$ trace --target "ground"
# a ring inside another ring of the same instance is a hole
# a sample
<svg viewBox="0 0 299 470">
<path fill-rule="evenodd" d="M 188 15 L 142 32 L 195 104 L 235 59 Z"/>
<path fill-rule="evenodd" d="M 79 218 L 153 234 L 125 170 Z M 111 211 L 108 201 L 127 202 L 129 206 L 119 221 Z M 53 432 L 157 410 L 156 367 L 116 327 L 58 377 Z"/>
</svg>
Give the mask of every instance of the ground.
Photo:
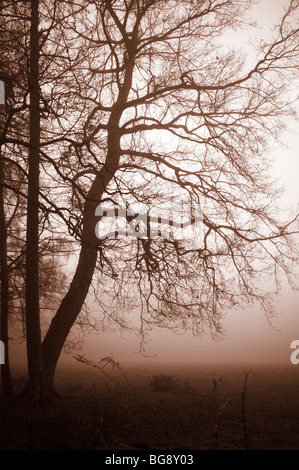
<svg viewBox="0 0 299 470">
<path fill-rule="evenodd" d="M 243 449 L 285 449 L 299 449 L 299 367 L 253 366 L 249 369 L 238 366 L 192 365 L 188 364 L 151 366 L 145 365 L 123 366 L 122 371 L 105 368 L 106 375 L 101 371 L 74 361 L 74 366 L 62 366 L 58 371 L 56 379 L 56 390 L 59 395 L 54 397 L 40 409 L 30 410 L 25 400 L 18 397 L 8 402 L 1 402 L 0 433 L 0 449 L 96 450 L 113 449 L 183 449 L 187 450 L 226 449 L 238 450 Z M 27 380 L 22 370 L 14 375 L 15 388 L 19 392 Z M 166 390 L 159 386 L 161 375 L 166 379 Z M 244 378 L 248 371 L 247 389 L 244 393 Z"/>
</svg>

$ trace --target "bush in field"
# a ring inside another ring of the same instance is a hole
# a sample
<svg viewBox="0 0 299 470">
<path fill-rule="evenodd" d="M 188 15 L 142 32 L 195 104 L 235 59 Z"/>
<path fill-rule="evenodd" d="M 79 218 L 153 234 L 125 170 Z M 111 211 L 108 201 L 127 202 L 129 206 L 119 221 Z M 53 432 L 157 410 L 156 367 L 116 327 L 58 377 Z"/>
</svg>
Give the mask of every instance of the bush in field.
<svg viewBox="0 0 299 470">
<path fill-rule="evenodd" d="M 150 386 L 153 391 L 160 392 L 167 392 L 175 389 L 177 384 L 177 380 L 173 376 L 162 374 L 158 375 L 155 375 L 150 382 Z"/>
</svg>

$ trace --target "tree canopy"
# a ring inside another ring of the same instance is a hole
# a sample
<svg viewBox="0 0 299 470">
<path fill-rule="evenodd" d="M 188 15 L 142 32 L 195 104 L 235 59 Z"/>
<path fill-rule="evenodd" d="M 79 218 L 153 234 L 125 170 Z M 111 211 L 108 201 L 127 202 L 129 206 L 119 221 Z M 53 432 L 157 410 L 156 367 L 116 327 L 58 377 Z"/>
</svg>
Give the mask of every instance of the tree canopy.
<svg viewBox="0 0 299 470">
<path fill-rule="evenodd" d="M 279 213 L 280 190 L 271 178 L 271 147 L 281 134 L 294 112 L 290 91 L 293 81 L 298 79 L 298 1 L 291 0 L 279 25 L 274 29 L 272 40 L 254 45 L 256 59 L 254 64 L 243 51 L 222 42 L 224 32 L 250 27 L 251 22 L 248 12 L 252 3 L 248 0 L 166 0 L 117 0 L 70 2 L 41 0 L 37 2 L 3 2 L 0 12 L 3 26 L 8 35 L 14 18 L 13 43 L 20 45 L 8 53 L 14 66 L 14 76 L 2 66 L 1 76 L 10 91 L 7 98 L 7 114 L 2 127 L 1 158 L 6 165 L 19 171 L 28 180 L 27 154 L 34 150 L 39 157 L 38 201 L 43 230 L 39 231 L 39 242 L 51 235 L 55 258 L 64 260 L 65 254 L 61 249 L 61 236 L 79 251 L 72 280 L 49 323 L 42 332 L 41 365 L 48 385 L 51 389 L 57 361 L 73 324 L 78 319 L 89 291 L 96 296 L 101 317 L 110 319 L 123 327 L 129 327 L 130 311 L 140 311 L 140 335 L 155 326 L 178 330 L 191 328 L 195 335 L 209 330 L 215 336 L 221 333 L 222 314 L 228 309 L 254 302 L 261 304 L 267 316 L 273 313 L 273 300 L 283 272 L 293 284 L 293 267 L 297 260 L 298 215 Z M 194 244 L 174 236 L 172 231 L 165 237 L 124 237 L 99 239 L 95 228 L 105 220 L 97 215 L 97 209 L 121 206 L 127 209 L 127 226 L 139 214 L 158 210 L 159 217 L 168 216 L 171 207 L 170 226 L 180 222 L 181 213 L 192 214 L 194 210 L 201 210 L 200 243 Z M 33 3 L 38 11 L 38 38 L 31 37 Z M 29 80 L 34 56 L 38 72 L 37 83 Z M 28 96 L 38 84 L 38 103 L 28 102 Z M 33 110 L 38 111 L 39 120 L 34 133 Z M 3 187 L 19 193 L 4 180 Z M 41 135 L 37 141 L 30 140 L 30 136 Z M 21 57 L 25 65 L 18 71 Z M 54 291 L 49 282 L 48 291 Z"/>
</svg>

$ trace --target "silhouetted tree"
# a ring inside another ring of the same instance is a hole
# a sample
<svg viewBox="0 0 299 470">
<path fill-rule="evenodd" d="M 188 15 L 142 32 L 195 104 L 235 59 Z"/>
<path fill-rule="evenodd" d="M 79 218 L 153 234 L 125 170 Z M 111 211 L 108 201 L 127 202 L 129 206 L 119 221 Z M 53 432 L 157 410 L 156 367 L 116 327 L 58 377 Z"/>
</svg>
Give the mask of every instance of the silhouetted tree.
<svg viewBox="0 0 299 470">
<path fill-rule="evenodd" d="M 18 15 L 16 2 L 6 2 L 1 3 L 0 16 L 1 30 L 0 49 L 1 53 L 0 70 L 0 79 L 4 85 L 5 95 L 5 104 L 1 106 L 0 115 L 0 216 L 1 260 L 1 313 L 0 317 L 1 331 L 1 339 L 5 345 L 5 364 L 1 365 L 3 394 L 7 396 L 12 395 L 13 390 L 11 376 L 9 354 L 9 315 L 12 299 L 10 285 L 10 278 L 12 241 L 10 227 L 13 219 L 15 229 L 17 225 L 16 221 L 20 202 L 19 196 L 22 191 L 22 180 L 24 175 L 21 171 L 17 157 L 12 165 L 12 159 L 8 159 L 8 154 L 13 155 L 15 149 L 6 149 L 5 144 L 7 134 L 11 128 L 13 133 L 18 132 L 21 137 L 24 116 L 20 115 L 17 126 L 15 118 L 19 111 L 23 111 L 24 107 L 20 101 L 20 83 L 24 88 L 24 73 L 20 72 L 24 63 L 24 56 L 20 51 L 20 43 L 24 37 L 24 32 L 18 23 L 14 25 L 13 19 Z"/>
<path fill-rule="evenodd" d="M 53 87 L 51 96 L 56 95 L 65 119 L 58 124 L 66 137 L 67 148 L 57 159 L 51 157 L 62 181 L 72 181 L 70 205 L 79 222 L 75 234 L 80 238 L 81 250 L 72 282 L 43 340 L 44 363 L 50 390 L 59 355 L 71 328 L 78 316 L 96 272 L 98 277 L 95 285 L 102 312 L 122 326 L 128 326 L 123 312 L 140 304 L 140 334 L 155 325 L 172 329 L 191 328 L 196 335 L 208 329 L 215 335 L 221 333 L 222 311 L 233 306 L 258 301 L 269 316 L 272 312 L 271 295 L 264 290 L 268 280 L 278 282 L 279 269 L 291 276 L 290 265 L 295 259 L 292 234 L 297 231 L 297 217 L 284 222 L 277 215 L 274 201 L 280 194 L 269 178 L 269 162 L 266 150 L 283 129 L 283 116 L 288 117 L 292 111 L 287 102 L 287 86 L 298 66 L 298 29 L 291 26 L 298 4 L 292 1 L 274 35 L 272 43 L 260 45 L 257 62 L 250 67 L 240 52 L 221 45 L 222 32 L 248 24 L 245 15 L 251 2 L 220 0 L 193 2 L 146 0 L 107 0 L 96 3 L 87 1 L 65 6 L 69 14 L 67 21 L 61 22 L 61 36 L 64 40 L 54 68 L 60 78 Z M 99 203 L 116 204 L 122 197 L 129 206 L 139 202 L 148 208 L 170 202 L 178 208 L 182 200 L 189 208 L 200 205 L 203 212 L 203 238 L 199 249 L 173 239 L 98 240 L 94 228 L 100 219 L 95 214 Z M 64 78 L 59 70 L 66 70 L 66 61 L 70 64 Z"/>
<path fill-rule="evenodd" d="M 279 139 L 285 122 L 293 113 L 288 99 L 288 86 L 298 73 L 298 30 L 294 22 L 299 2 L 292 0 L 281 21 L 273 33 L 273 41 L 256 45 L 257 63 L 246 61 L 246 55 L 222 43 L 224 32 L 250 25 L 246 15 L 252 2 L 240 0 L 179 1 L 175 0 L 115 0 L 71 2 L 39 0 L 38 69 L 39 81 L 31 111 L 40 122 L 40 141 L 32 128 L 33 143 L 14 135 L 7 139 L 7 144 L 19 145 L 39 154 L 41 173 L 39 183 L 35 179 L 35 190 L 39 186 L 39 206 L 47 216 L 47 230 L 64 232 L 67 240 L 75 240 L 81 247 L 71 283 L 45 334 L 42 344 L 42 355 L 44 383 L 47 392 L 51 392 L 57 362 L 72 327 L 76 322 L 92 285 L 102 316 L 129 328 L 126 313 L 139 307 L 141 336 L 154 326 L 183 330 L 190 327 L 196 335 L 208 330 L 214 335 L 221 334 L 222 312 L 236 305 L 260 302 L 267 315 L 271 316 L 273 283 L 279 285 L 279 274 L 283 272 L 292 280 L 292 263 L 297 259 L 293 236 L 298 232 L 297 216 L 284 217 L 278 214 L 276 201 L 280 193 L 269 177 L 269 149 L 275 139 Z M 199 207 L 203 215 L 201 244 L 197 246 L 172 237 L 98 239 L 95 230 L 98 222 L 103 223 L 105 218 L 96 215 L 97 206 L 114 207 L 121 202 L 128 210 L 127 221 L 134 227 L 135 207 L 146 213 L 156 207 L 173 206 L 172 225 L 182 208 L 191 212 Z M 35 300 L 34 343 L 39 351 L 39 324 L 37 296 Z"/>
<path fill-rule="evenodd" d="M 0 160 L 0 258 L 1 280 L 1 309 L 0 322 L 1 328 L 0 337 L 4 344 L 5 352 L 5 362 L 1 366 L 2 382 L 3 392 L 5 396 L 11 396 L 13 393 L 9 358 L 8 343 L 9 338 L 8 333 L 9 298 L 9 281 L 8 272 L 7 249 L 7 235 L 4 205 L 4 189 L 2 184 L 3 180 L 3 164 Z"/>
<path fill-rule="evenodd" d="M 35 392 L 38 399 L 42 396 L 42 384 L 43 362 L 41 344 L 40 312 L 39 303 L 39 176 L 40 158 L 39 154 L 40 142 L 40 124 L 39 57 L 40 53 L 39 48 L 39 0 L 31 0 L 30 37 L 29 74 L 29 98 L 30 102 L 29 113 L 29 131 L 28 180 L 27 220 L 26 243 L 26 321 L 27 349 L 29 382 L 30 386 Z"/>
<path fill-rule="evenodd" d="M 0 15 L 2 33 L 0 43 L 1 57 L 0 78 L 5 83 L 6 93 L 6 104 L 1 110 L 0 148 L 1 152 L 0 224 L 1 230 L 1 336 L 6 348 L 6 360 L 2 367 L 2 382 L 4 394 L 8 395 L 12 393 L 12 389 L 8 350 L 9 338 L 9 323 L 13 324 L 14 335 L 27 337 L 29 376 L 30 387 L 38 397 L 41 393 L 42 364 L 40 320 L 46 328 L 45 313 L 54 308 L 55 302 L 65 282 L 65 275 L 59 271 L 56 255 L 53 251 L 53 234 L 47 225 L 48 210 L 43 203 L 43 196 L 40 192 L 39 181 L 39 170 L 40 114 L 43 110 L 40 97 L 39 76 L 40 34 L 38 30 L 39 22 L 38 2 L 5 1 L 1 4 Z M 56 235 L 55 250 L 65 249 L 65 243 Z M 21 321 L 21 332 L 16 331 Z M 50 282 L 54 292 L 49 292 Z M 39 300 L 41 296 L 41 310 Z"/>
</svg>

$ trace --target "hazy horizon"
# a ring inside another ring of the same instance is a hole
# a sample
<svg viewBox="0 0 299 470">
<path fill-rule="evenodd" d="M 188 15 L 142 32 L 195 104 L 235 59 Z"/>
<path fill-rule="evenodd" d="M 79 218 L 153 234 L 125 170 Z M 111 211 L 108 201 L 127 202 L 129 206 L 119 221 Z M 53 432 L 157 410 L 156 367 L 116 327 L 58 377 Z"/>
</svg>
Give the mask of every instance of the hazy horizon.
<svg viewBox="0 0 299 470">
<path fill-rule="evenodd" d="M 289 308 L 279 316 L 272 319 L 272 327 L 268 322 L 262 312 L 257 310 L 229 312 L 223 323 L 226 333 L 222 339 L 215 341 L 208 335 L 196 338 L 189 330 L 182 334 L 176 334 L 163 330 L 152 331 L 148 337 L 143 356 L 139 351 L 141 337 L 135 332 L 122 331 L 91 334 L 85 337 L 81 347 L 68 353 L 63 352 L 58 365 L 78 364 L 73 355 L 84 355 L 87 359 L 97 362 L 103 358 L 112 355 L 115 361 L 125 364 L 153 365 L 163 363 L 172 364 L 186 363 L 202 365 L 214 364 L 219 365 L 231 364 L 241 365 L 274 364 L 286 366 L 299 367 L 291 364 L 290 359 L 292 351 L 290 347 L 292 341 L 296 339 L 296 325 L 298 325 L 297 310 L 295 299 L 299 298 L 293 293 L 293 301 L 284 301 Z M 18 345 L 13 345 L 10 351 L 12 364 L 26 364 L 26 354 L 25 343 Z"/>
</svg>

